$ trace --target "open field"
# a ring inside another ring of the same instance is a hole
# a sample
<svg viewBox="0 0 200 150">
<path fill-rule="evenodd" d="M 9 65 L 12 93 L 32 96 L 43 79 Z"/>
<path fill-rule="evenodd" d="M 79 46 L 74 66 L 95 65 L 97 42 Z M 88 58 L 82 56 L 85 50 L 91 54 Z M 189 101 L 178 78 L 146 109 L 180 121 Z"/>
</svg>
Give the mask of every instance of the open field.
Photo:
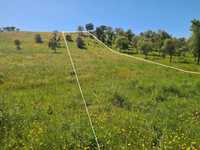
<svg viewBox="0 0 200 150">
<path fill-rule="evenodd" d="M 189 148 L 194 149 L 200 149 L 200 75 L 195 75 L 187 74 L 155 65 L 116 55 L 107 50 L 93 39 L 89 37 L 84 37 L 87 49 L 78 49 L 75 42 L 70 42 L 68 44 L 78 72 L 79 77 L 101 148 L 107 150 L 119 150 L 123 149 L 128 150 L 138 150 L 164 149 L 168 150 L 180 149 L 185 150 Z M 92 150 L 96 149 L 96 144 L 91 130 L 89 124 L 82 99 L 76 83 L 75 77 L 69 60 L 63 40 L 62 41 L 62 46 L 56 54 L 48 48 L 48 41 L 51 33 L 40 33 L 45 41 L 43 44 L 36 44 L 34 40 L 35 33 L 27 32 L 22 32 L 16 33 L 12 32 L 10 33 L 0 33 L 0 149 L 20 150 L 23 149 L 64 149 L 75 150 L 79 149 Z M 175 63 L 174 66 L 193 71 L 200 71 L 199 65 L 191 64 Z M 22 49 L 17 51 L 13 42 L 16 38 L 22 40 Z M 75 41 L 77 34 L 73 33 L 73 40 Z M 168 64 L 167 60 L 162 60 L 162 62 Z"/>
</svg>

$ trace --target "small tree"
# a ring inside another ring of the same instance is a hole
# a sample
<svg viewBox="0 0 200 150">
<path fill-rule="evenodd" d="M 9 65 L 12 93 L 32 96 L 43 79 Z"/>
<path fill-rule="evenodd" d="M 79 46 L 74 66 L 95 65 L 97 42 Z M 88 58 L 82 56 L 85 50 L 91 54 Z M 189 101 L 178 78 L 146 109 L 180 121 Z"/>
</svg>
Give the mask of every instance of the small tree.
<svg viewBox="0 0 200 150">
<path fill-rule="evenodd" d="M 16 49 L 19 50 L 21 50 L 21 41 L 17 39 L 17 40 L 14 41 L 15 46 L 16 44 Z"/>
<path fill-rule="evenodd" d="M 52 37 L 49 41 L 49 45 L 48 43 L 50 49 L 51 47 L 52 51 L 53 49 L 55 53 L 57 52 L 57 48 L 59 48 L 61 44 L 60 43 L 61 38 L 60 37 L 58 34 L 59 33 L 55 31 L 52 36 Z"/>
<path fill-rule="evenodd" d="M 76 40 L 77 46 L 78 48 L 83 49 L 85 48 L 85 44 L 82 38 L 79 36 L 79 38 L 78 36 Z"/>
<path fill-rule="evenodd" d="M 166 39 L 164 42 L 163 48 L 164 52 L 170 56 L 170 64 L 172 62 L 172 58 L 176 51 L 176 47 L 175 43 L 173 39 Z"/>
<path fill-rule="evenodd" d="M 129 42 L 128 38 L 124 36 L 121 36 L 117 38 L 115 42 L 116 47 L 120 49 L 121 50 L 128 50 L 129 46 Z"/>
<path fill-rule="evenodd" d="M 126 35 L 129 41 L 129 43 L 131 43 L 133 38 L 135 35 L 132 31 L 131 29 L 128 29 L 126 33 Z"/>
<path fill-rule="evenodd" d="M 68 42 L 73 42 L 72 36 L 68 34 L 67 33 L 66 37 L 65 37 Z"/>
<path fill-rule="evenodd" d="M 89 23 L 85 25 L 85 27 L 87 31 L 91 31 L 94 30 L 94 25 L 91 23 Z"/>
<path fill-rule="evenodd" d="M 137 46 L 141 52 L 145 55 L 145 59 L 149 58 L 148 57 L 149 52 L 153 51 L 152 50 L 152 42 L 150 40 L 144 39 L 140 39 L 140 41 L 138 41 Z"/>
<path fill-rule="evenodd" d="M 43 40 L 40 34 L 36 34 L 35 37 L 35 42 L 39 44 L 43 43 Z"/>
<path fill-rule="evenodd" d="M 195 54 L 197 57 L 197 64 L 200 64 L 200 20 L 195 20 L 197 19 L 193 20 L 192 19 L 192 24 L 191 28 L 192 34 L 192 45 L 191 43 L 194 52 L 192 53 Z"/>
<path fill-rule="evenodd" d="M 82 26 L 78 26 L 77 31 L 78 29 L 79 35 L 79 36 L 83 36 L 84 27 Z"/>
</svg>

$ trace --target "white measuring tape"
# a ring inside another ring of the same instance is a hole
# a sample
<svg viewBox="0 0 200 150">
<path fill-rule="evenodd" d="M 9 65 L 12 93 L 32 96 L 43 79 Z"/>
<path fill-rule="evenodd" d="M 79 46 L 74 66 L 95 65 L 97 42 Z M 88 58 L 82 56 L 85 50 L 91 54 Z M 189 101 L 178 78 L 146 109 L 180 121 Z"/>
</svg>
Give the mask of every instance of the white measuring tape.
<svg viewBox="0 0 200 150">
<path fill-rule="evenodd" d="M 68 55 L 69 56 L 72 67 L 75 74 L 76 79 L 77 83 L 78 86 L 81 94 L 82 99 L 84 103 L 85 108 L 89 121 L 93 134 L 94 135 L 98 150 L 100 150 L 100 146 L 98 140 L 93 124 L 91 118 L 87 105 L 86 101 L 84 97 L 84 96 L 79 80 L 78 75 L 76 70 L 75 65 L 70 52 L 68 44 L 66 40 L 64 32 L 61 34 L 63 34 L 63 38 L 65 43 Z"/>
</svg>

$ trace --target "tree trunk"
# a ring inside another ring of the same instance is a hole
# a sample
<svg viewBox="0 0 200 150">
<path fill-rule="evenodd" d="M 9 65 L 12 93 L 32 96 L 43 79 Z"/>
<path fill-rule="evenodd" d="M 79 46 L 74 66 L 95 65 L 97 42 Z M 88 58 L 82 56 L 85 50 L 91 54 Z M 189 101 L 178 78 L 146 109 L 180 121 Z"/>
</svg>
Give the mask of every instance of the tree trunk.
<svg viewBox="0 0 200 150">
<path fill-rule="evenodd" d="M 200 53 L 198 56 L 197 64 L 200 64 Z"/>
</svg>

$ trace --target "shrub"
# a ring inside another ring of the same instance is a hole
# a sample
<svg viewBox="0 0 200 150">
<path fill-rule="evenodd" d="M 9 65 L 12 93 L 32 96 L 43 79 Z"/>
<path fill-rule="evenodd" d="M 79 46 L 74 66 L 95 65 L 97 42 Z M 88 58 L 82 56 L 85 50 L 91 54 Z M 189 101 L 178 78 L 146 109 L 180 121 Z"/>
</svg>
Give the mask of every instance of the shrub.
<svg viewBox="0 0 200 150">
<path fill-rule="evenodd" d="M 43 43 L 43 40 L 40 34 L 36 34 L 35 37 L 35 42 L 39 44 Z"/>
<path fill-rule="evenodd" d="M 178 87 L 174 85 L 169 85 L 171 86 L 162 87 L 162 88 L 159 92 L 158 90 L 158 94 L 155 98 L 156 101 L 159 102 L 163 102 L 169 100 L 170 97 L 186 97 L 187 95 L 187 93 L 182 93 L 184 92 L 180 91 L 179 87 Z"/>
<path fill-rule="evenodd" d="M 70 35 L 66 35 L 66 37 L 65 37 L 68 42 L 73 42 L 72 36 Z"/>
<path fill-rule="evenodd" d="M 123 108 L 130 109 L 130 103 L 128 102 L 126 97 L 121 95 L 117 93 L 116 92 L 113 96 L 112 100 L 112 104 L 117 107 Z"/>
<path fill-rule="evenodd" d="M 15 46 L 16 44 L 16 49 L 19 50 L 21 49 L 21 41 L 17 39 L 17 40 L 14 41 Z"/>
<path fill-rule="evenodd" d="M 124 36 L 120 36 L 120 37 L 116 39 L 115 43 L 116 47 L 120 49 L 121 50 L 127 50 L 129 47 L 129 42 L 128 38 Z"/>
<path fill-rule="evenodd" d="M 57 31 L 55 31 L 52 35 L 51 39 L 49 41 L 49 45 L 48 43 L 49 48 L 53 49 L 51 50 L 54 50 L 55 54 L 57 52 L 57 48 L 60 48 L 61 46 L 61 42 L 60 44 L 61 38 L 60 36 L 59 36 Z"/>
<path fill-rule="evenodd" d="M 76 40 L 77 46 L 78 48 L 83 49 L 85 48 L 85 44 L 82 38 L 79 36 Z"/>
<path fill-rule="evenodd" d="M 138 49 L 144 54 L 146 59 L 147 59 L 148 55 L 152 50 L 152 42 L 150 40 L 146 39 L 141 39 L 137 44 Z"/>
<path fill-rule="evenodd" d="M 85 27 L 87 31 L 91 31 L 94 30 L 94 25 L 91 23 L 89 23 L 85 25 Z"/>
<path fill-rule="evenodd" d="M 170 58 L 170 64 L 172 62 L 172 58 L 176 51 L 175 46 L 175 41 L 172 39 L 166 39 L 164 42 L 164 44 L 162 48 L 166 54 L 169 54 Z"/>
<path fill-rule="evenodd" d="M 4 75 L 0 73 L 0 84 L 3 84 L 4 82 Z"/>
</svg>

